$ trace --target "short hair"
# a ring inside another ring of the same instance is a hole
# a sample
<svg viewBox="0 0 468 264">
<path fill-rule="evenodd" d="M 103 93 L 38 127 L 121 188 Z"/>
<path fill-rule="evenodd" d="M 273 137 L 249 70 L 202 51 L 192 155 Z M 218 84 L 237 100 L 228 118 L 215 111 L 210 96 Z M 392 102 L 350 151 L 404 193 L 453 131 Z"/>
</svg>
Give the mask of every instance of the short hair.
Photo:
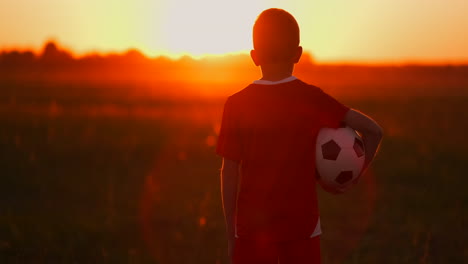
<svg viewBox="0 0 468 264">
<path fill-rule="evenodd" d="M 263 63 L 275 63 L 289 61 L 294 56 L 300 41 L 300 33 L 298 24 L 295 18 L 289 13 L 282 9 L 272 8 L 263 11 L 257 18 L 253 28 L 253 45 Z"/>
</svg>

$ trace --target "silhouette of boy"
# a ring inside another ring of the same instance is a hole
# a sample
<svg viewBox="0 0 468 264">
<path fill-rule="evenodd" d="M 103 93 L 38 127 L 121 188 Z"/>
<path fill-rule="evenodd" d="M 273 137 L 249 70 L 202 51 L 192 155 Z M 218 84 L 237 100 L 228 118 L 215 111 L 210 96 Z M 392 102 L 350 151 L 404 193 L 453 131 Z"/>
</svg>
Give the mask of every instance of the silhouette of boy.
<svg viewBox="0 0 468 264">
<path fill-rule="evenodd" d="M 221 174 L 223 206 L 227 228 L 228 242 L 228 254 L 234 264 L 283 264 L 320 263 L 320 246 L 319 237 L 321 233 L 315 181 L 315 141 L 319 130 L 323 127 L 337 128 L 343 123 L 360 132 L 365 145 L 366 157 L 365 168 L 369 165 L 375 154 L 382 137 L 382 130 L 373 120 L 361 113 L 345 106 L 315 86 L 307 84 L 292 76 L 294 64 L 298 62 L 302 54 L 302 48 L 299 44 L 299 27 L 293 16 L 282 9 L 269 9 L 262 12 L 257 19 L 253 28 L 253 42 L 254 48 L 250 53 L 255 64 L 261 67 L 262 77 L 239 92 L 229 97 L 225 104 L 221 128 L 216 151 L 223 159 Z"/>
</svg>

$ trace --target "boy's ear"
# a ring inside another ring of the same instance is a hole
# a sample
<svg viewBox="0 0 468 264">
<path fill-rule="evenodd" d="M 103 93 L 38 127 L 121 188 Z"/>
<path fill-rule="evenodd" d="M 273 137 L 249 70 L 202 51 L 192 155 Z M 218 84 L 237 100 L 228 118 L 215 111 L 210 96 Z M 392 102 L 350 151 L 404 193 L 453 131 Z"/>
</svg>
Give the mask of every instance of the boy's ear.
<svg viewBox="0 0 468 264">
<path fill-rule="evenodd" d="M 256 66 L 260 66 L 261 63 L 257 53 L 256 50 L 251 50 L 250 53 L 250 55 L 253 61 Z"/>
<path fill-rule="evenodd" d="M 302 46 L 298 46 L 295 54 L 293 58 L 293 63 L 298 63 L 302 55 L 303 51 L 303 50 Z"/>
</svg>

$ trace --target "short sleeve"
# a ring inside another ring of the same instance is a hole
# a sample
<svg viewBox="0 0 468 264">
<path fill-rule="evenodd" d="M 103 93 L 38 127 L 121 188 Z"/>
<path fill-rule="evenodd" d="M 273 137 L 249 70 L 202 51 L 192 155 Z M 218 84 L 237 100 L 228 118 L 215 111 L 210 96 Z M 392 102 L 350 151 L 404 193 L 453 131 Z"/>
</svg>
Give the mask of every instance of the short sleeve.
<svg viewBox="0 0 468 264">
<path fill-rule="evenodd" d="M 228 159 L 232 160 L 237 161 L 241 160 L 241 137 L 240 133 L 239 124 L 238 113 L 235 108 L 231 98 L 228 98 L 225 104 L 223 114 L 221 126 L 216 149 L 216 153 L 221 156 Z"/>
<path fill-rule="evenodd" d="M 323 121 L 325 127 L 336 128 L 340 127 L 341 124 L 344 119 L 346 114 L 350 109 L 350 108 L 341 103 L 331 96 L 322 91 L 322 109 L 324 110 L 322 122 Z"/>
</svg>

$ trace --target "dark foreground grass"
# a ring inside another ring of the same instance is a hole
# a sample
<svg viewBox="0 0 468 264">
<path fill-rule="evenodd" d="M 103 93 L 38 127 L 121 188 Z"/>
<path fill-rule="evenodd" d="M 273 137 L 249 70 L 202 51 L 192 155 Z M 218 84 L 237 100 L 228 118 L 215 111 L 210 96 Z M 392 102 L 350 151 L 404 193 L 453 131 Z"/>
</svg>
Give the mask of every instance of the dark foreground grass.
<svg viewBox="0 0 468 264">
<path fill-rule="evenodd" d="M 123 114 L 117 110 L 77 114 L 71 114 L 48 107 L 46 111 L 23 112 L 3 111 L 0 119 L 0 263 L 226 263 L 226 246 L 219 187 L 220 158 L 214 154 L 214 142 L 221 112 L 221 104 L 181 110 L 176 106 L 160 115 Z M 347 193 L 337 196 L 320 191 L 323 263 L 464 263 L 468 257 L 466 242 L 467 232 L 464 226 L 468 204 L 466 192 L 467 179 L 466 166 L 468 162 L 466 132 L 467 98 L 417 98 L 406 100 L 385 98 L 374 101 L 349 101 L 348 105 L 362 110 L 376 118 L 384 127 L 386 136 L 378 157 L 372 167 L 358 185 Z"/>
</svg>

